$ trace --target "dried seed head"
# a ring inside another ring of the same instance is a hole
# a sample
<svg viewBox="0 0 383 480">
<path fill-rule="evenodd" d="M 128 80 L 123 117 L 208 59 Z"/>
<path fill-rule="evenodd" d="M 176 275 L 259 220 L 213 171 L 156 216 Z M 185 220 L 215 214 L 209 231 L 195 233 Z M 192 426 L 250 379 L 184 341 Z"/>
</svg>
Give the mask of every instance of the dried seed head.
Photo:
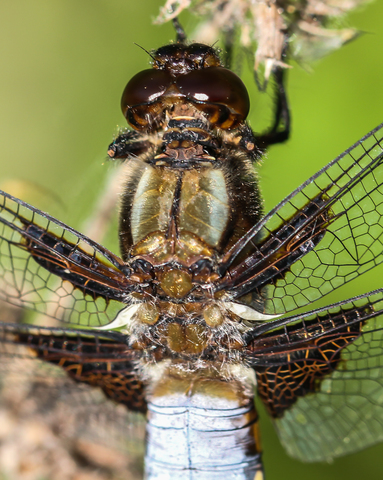
<svg viewBox="0 0 383 480">
<path fill-rule="evenodd" d="M 339 48 L 344 44 L 358 36 L 359 32 L 352 28 L 342 28 L 343 17 L 348 13 L 370 0 L 309 0 L 305 1 L 285 0 L 167 0 L 155 23 L 163 23 L 172 19 L 187 9 L 202 18 L 196 30 L 191 36 L 196 41 L 212 44 L 224 34 L 225 48 L 231 48 L 229 44 L 237 38 L 238 46 L 244 47 L 254 53 L 254 69 L 258 76 L 263 75 L 266 82 L 275 67 L 287 67 L 283 57 L 287 43 L 292 57 L 305 65 Z"/>
</svg>

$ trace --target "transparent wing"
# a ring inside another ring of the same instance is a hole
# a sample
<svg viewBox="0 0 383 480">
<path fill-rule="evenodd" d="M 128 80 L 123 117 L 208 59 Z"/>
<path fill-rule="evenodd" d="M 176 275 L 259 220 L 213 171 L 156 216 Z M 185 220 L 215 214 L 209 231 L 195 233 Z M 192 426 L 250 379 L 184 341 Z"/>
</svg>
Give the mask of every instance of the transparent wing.
<svg viewBox="0 0 383 480">
<path fill-rule="evenodd" d="M 0 298 L 17 306 L 26 307 L 46 316 L 76 325 L 90 326 L 100 325 L 109 323 L 123 306 L 121 302 L 126 301 L 126 295 L 130 290 L 129 281 L 124 273 L 125 266 L 121 259 L 91 240 L 46 214 L 3 192 L 0 192 Z"/>
<path fill-rule="evenodd" d="M 24 478 L 60 480 L 64 471 L 67 478 L 89 478 L 93 474 L 98 480 L 117 480 L 123 478 L 129 472 L 132 479 L 141 479 L 143 462 L 145 431 L 145 420 L 141 414 L 130 412 L 123 406 L 106 399 L 102 391 L 84 384 L 75 383 L 60 368 L 35 359 L 20 359 L 13 357 L 11 367 L 0 360 L 0 415 L 2 427 L 1 442 L 3 455 L 7 455 L 8 461 L 2 461 L 2 474 L 14 479 Z"/>
<path fill-rule="evenodd" d="M 383 440 L 383 288 L 374 292 L 308 313 L 270 322 L 255 329 L 249 337 L 248 359 L 256 371 L 259 395 L 273 419 L 281 441 L 290 455 L 303 461 L 324 461 L 360 450 Z"/>
<path fill-rule="evenodd" d="M 137 373 L 136 368 L 140 353 L 129 348 L 127 336 L 117 333 L 100 334 L 96 331 L 51 328 L 0 322 L 0 417 L 2 428 L 0 433 L 2 450 L 12 456 L 12 462 L 2 462 L 2 473 L 11 478 L 45 478 L 61 480 L 63 469 L 70 478 L 87 477 L 92 472 L 101 480 L 118 480 L 129 472 L 132 478 L 142 478 L 145 429 L 145 420 L 142 414 L 146 409 L 144 386 Z M 19 319 L 20 309 L 0 302 L 1 319 Z"/>
<path fill-rule="evenodd" d="M 133 478 L 142 478 L 142 462 L 145 433 L 145 419 L 141 413 L 146 411 L 144 385 L 138 375 L 136 367 L 140 353 L 128 347 L 128 337 L 117 333 L 100 333 L 86 330 L 60 329 L 0 322 L 0 416 L 3 426 L 1 435 L 2 451 L 12 452 L 13 461 L 5 464 L 6 473 L 11 478 L 23 478 L 27 471 L 34 478 L 60 479 L 60 473 L 65 463 L 65 471 L 71 478 L 96 472 L 100 480 L 117 480 L 129 471 Z M 12 318 L 17 309 L 8 308 L 5 317 Z"/>
<path fill-rule="evenodd" d="M 227 290 L 226 296 L 252 306 L 269 314 L 282 314 L 311 303 L 382 262 L 383 258 L 383 128 L 382 124 L 308 180 L 274 209 L 232 248 L 221 261 L 220 270 L 223 276 L 216 284 L 216 291 Z M 250 243 L 255 252 L 235 266 L 235 260 Z"/>
</svg>

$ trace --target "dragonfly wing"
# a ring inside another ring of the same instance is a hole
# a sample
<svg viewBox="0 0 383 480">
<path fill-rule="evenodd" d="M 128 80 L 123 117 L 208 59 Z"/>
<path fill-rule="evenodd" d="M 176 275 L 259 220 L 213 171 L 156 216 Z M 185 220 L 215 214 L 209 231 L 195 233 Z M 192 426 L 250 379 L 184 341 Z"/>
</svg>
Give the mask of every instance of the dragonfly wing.
<svg viewBox="0 0 383 480">
<path fill-rule="evenodd" d="M 383 440 L 383 288 L 374 292 L 304 314 L 281 319 L 259 327 L 252 332 L 253 340 L 249 341 L 249 358 L 256 372 L 259 394 L 273 419 L 281 441 L 290 455 L 303 461 L 325 461 L 360 450 Z"/>
<path fill-rule="evenodd" d="M 23 325 L 0 323 L 0 415 L 2 419 L 2 447 L 4 452 L 13 452 L 13 462 L 7 464 L 9 478 L 21 478 L 21 471 L 32 471 L 36 478 L 58 478 L 56 468 L 60 472 L 65 463 L 65 472 L 73 478 L 95 471 L 101 480 L 117 479 L 127 471 L 140 471 L 144 452 L 145 420 L 141 412 L 145 411 L 144 386 L 137 374 L 137 354 L 128 347 L 126 335 L 78 330 L 46 328 Z M 136 412 L 127 409 L 132 407 Z"/>
<path fill-rule="evenodd" d="M 240 240 L 222 259 L 220 267 L 222 278 L 216 282 L 216 290 L 227 290 L 227 296 L 269 314 L 282 314 L 309 304 L 372 268 L 383 261 L 383 125 L 381 125 L 308 180 L 276 207 Z M 252 245 L 253 253 L 236 265 L 234 260 Z"/>
<path fill-rule="evenodd" d="M 131 287 L 127 276 L 124 272 L 125 265 L 121 259 L 91 240 L 46 214 L 3 192 L 0 192 L 0 299 L 21 307 L 25 307 L 51 318 L 77 325 L 88 326 L 95 326 L 109 323 L 124 306 L 121 302 L 127 302 L 127 296 Z"/>
<path fill-rule="evenodd" d="M 145 386 L 140 379 L 137 369 L 137 363 L 141 353 L 128 346 L 128 336 L 117 333 L 109 333 L 101 334 L 93 331 L 36 327 L 28 325 L 0 324 L 0 343 L 1 369 L 7 369 L 6 362 L 12 362 L 15 358 L 22 359 L 39 359 L 61 367 L 73 380 L 101 388 L 107 397 L 126 406 L 132 411 L 146 412 Z"/>
</svg>

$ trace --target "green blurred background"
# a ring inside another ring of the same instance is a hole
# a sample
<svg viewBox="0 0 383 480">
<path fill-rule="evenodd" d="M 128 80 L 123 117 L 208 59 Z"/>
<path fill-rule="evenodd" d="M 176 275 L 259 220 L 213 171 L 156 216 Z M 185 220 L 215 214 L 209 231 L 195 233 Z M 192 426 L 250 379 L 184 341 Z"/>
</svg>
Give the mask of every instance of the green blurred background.
<svg viewBox="0 0 383 480">
<path fill-rule="evenodd" d="M 107 147 L 117 130 L 117 125 L 125 126 L 119 107 L 121 93 L 129 78 L 139 70 L 148 68 L 148 56 L 134 42 L 149 50 L 160 46 L 175 38 L 171 25 L 155 26 L 151 23 L 162 3 L 158 0 L 133 1 L 126 0 L 17 0 L 13 2 L 2 2 L 0 9 L 0 137 L 0 186 L 58 217 L 78 229 L 89 212 L 106 177 L 114 167 L 105 161 Z M 312 74 L 295 65 L 289 74 L 288 89 L 293 117 L 292 139 L 286 144 L 272 148 L 260 169 L 260 173 L 267 210 L 319 169 L 383 120 L 383 2 L 377 0 L 349 16 L 349 24 L 366 33 L 360 38 L 313 65 Z M 330 465 L 302 464 L 288 458 L 279 444 L 267 415 L 261 412 L 265 467 L 268 480 L 323 480 L 352 480 L 362 478 L 381 480 L 383 476 L 383 445 L 339 460 Z M 260 96 L 244 64 L 244 77 L 253 100 L 250 121 L 255 130 L 262 130 L 271 123 L 270 92 Z M 382 268 L 329 295 L 322 304 L 336 301 L 382 286 Z M 185 14 L 181 19 L 186 31 L 190 31 L 196 22 Z"/>
</svg>

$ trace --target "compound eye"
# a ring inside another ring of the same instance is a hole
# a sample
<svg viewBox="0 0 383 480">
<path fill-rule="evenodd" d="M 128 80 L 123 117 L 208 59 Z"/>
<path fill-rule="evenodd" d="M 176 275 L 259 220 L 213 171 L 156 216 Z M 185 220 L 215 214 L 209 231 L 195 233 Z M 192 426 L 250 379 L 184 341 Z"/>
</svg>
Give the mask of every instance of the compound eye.
<svg viewBox="0 0 383 480">
<path fill-rule="evenodd" d="M 243 120 L 248 115 L 250 104 L 248 93 L 244 84 L 238 76 L 229 70 L 222 67 L 211 67 L 198 70 L 194 70 L 187 74 L 179 77 L 176 82 L 181 93 L 192 100 L 203 103 L 210 103 L 221 104 L 227 107 L 230 111 L 238 116 Z"/>
<path fill-rule="evenodd" d="M 165 71 L 150 69 L 141 71 L 137 74 L 129 81 L 124 90 L 121 100 L 121 109 L 126 119 L 127 117 L 127 112 L 130 107 L 142 104 L 148 104 L 154 101 L 163 94 L 170 85 L 172 81 L 171 75 Z"/>
</svg>

